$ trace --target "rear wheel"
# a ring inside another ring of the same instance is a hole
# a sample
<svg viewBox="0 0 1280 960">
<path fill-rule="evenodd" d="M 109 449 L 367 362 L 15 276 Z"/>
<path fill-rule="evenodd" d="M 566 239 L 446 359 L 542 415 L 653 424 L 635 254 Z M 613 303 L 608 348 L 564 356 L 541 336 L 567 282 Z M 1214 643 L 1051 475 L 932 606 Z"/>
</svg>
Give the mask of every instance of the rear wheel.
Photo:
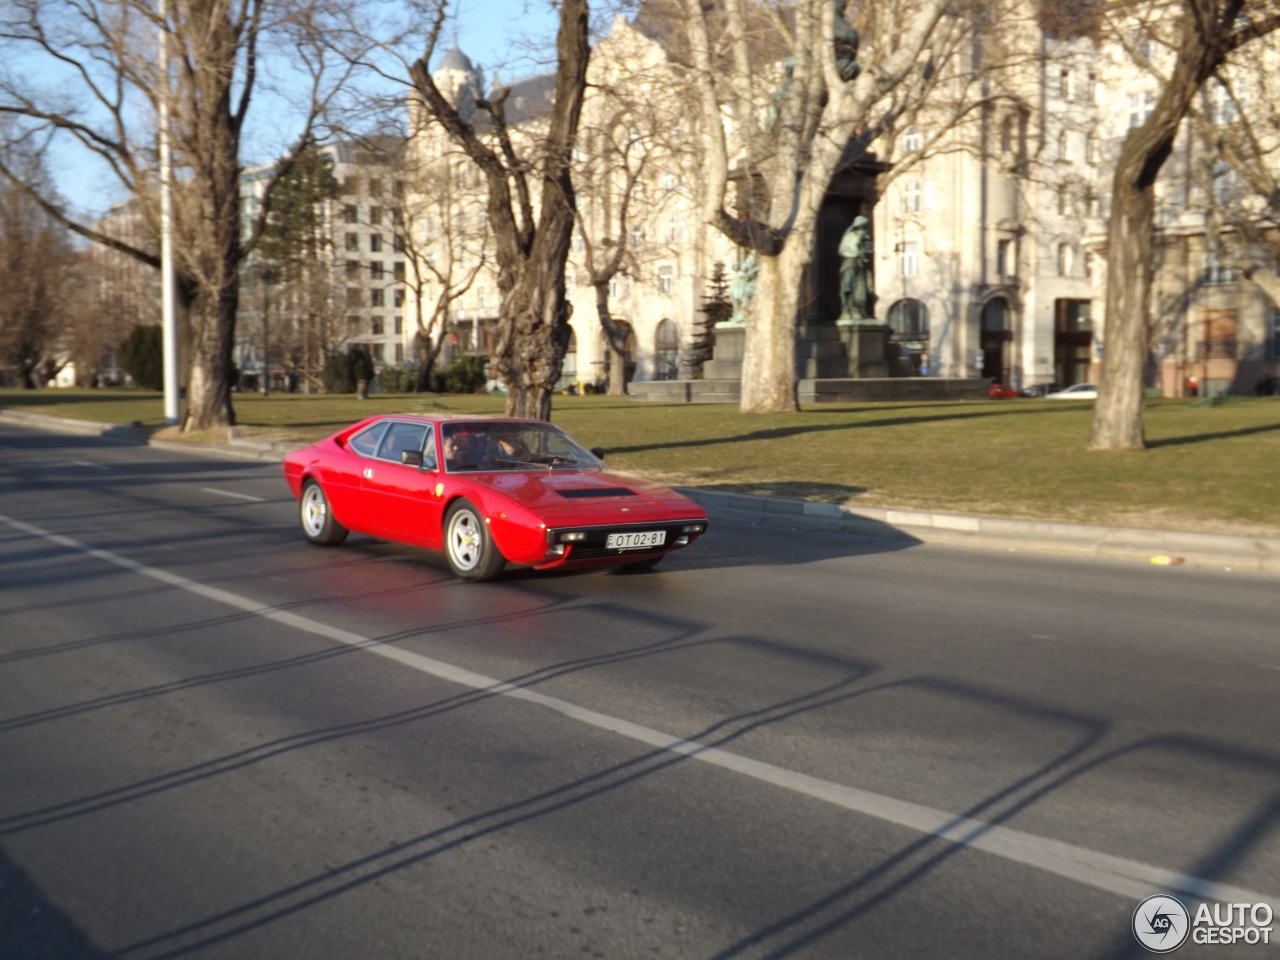
<svg viewBox="0 0 1280 960">
<path fill-rule="evenodd" d="M 477 508 L 468 500 L 460 499 L 450 506 L 445 518 L 445 551 L 448 562 L 454 574 L 461 579 L 474 582 L 492 580 L 504 568 L 505 560 L 494 544 L 484 519 Z"/>
<path fill-rule="evenodd" d="M 347 537 L 348 531 L 334 518 L 324 491 L 316 481 L 308 479 L 304 484 L 299 504 L 299 515 L 301 528 L 307 540 L 317 545 L 330 546 L 339 544 Z"/>
</svg>

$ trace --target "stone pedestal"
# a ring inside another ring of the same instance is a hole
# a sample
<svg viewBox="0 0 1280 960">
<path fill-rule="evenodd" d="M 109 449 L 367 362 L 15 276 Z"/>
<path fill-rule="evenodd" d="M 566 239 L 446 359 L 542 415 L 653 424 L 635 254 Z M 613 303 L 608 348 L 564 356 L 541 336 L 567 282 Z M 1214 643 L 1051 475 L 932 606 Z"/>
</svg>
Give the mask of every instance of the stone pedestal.
<svg viewBox="0 0 1280 960">
<path fill-rule="evenodd" d="M 712 359 L 703 364 L 703 378 L 707 380 L 726 380 L 741 381 L 743 359 L 745 344 L 745 327 L 740 325 L 729 325 L 721 323 L 715 327 L 715 341 Z"/>
<path fill-rule="evenodd" d="M 847 352 L 848 368 L 847 377 L 860 379 L 867 378 L 881 378 L 893 376 L 897 364 L 891 364 L 888 354 L 888 348 L 891 329 L 888 325 L 872 322 L 840 320 L 835 323 Z"/>
</svg>

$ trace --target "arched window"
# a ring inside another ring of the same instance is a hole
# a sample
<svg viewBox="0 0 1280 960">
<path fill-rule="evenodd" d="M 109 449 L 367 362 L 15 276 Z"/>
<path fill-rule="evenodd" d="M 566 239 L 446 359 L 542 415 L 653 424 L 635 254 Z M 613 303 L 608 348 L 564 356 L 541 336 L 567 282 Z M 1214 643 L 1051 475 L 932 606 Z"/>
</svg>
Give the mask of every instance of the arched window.
<svg viewBox="0 0 1280 960">
<path fill-rule="evenodd" d="M 1005 331 L 1008 327 L 1008 315 L 1009 311 L 1007 302 L 1002 298 L 997 297 L 989 301 L 984 305 L 981 318 L 982 327 L 983 331 Z"/>
<path fill-rule="evenodd" d="M 923 376 L 928 375 L 929 343 L 930 339 L 928 307 L 917 299 L 904 299 L 893 304 L 888 313 L 888 322 L 891 329 L 890 343 L 897 347 L 899 364 L 905 367 L 910 375 Z"/>
<path fill-rule="evenodd" d="M 913 299 L 904 299 L 894 304 L 889 311 L 888 321 L 895 337 L 910 338 L 928 337 L 928 308 L 923 302 Z"/>
<path fill-rule="evenodd" d="M 669 319 L 662 319 L 658 325 L 655 334 L 655 361 L 654 380 L 674 380 L 678 378 L 679 364 L 678 360 L 679 346 L 678 332 L 675 323 Z"/>
<path fill-rule="evenodd" d="M 571 326 L 569 340 L 563 360 L 560 380 L 558 384 L 558 389 L 568 389 L 578 381 L 578 365 L 576 333 Z"/>
<path fill-rule="evenodd" d="M 624 378 L 624 384 L 634 378 L 635 368 L 636 338 L 631 324 L 624 320 L 614 319 L 612 322 L 623 344 Z M 603 375 L 601 379 L 606 386 L 613 373 L 611 369 L 611 352 L 609 346 L 609 339 L 605 331 L 601 328 L 600 335 L 600 354 L 603 360 Z"/>
</svg>

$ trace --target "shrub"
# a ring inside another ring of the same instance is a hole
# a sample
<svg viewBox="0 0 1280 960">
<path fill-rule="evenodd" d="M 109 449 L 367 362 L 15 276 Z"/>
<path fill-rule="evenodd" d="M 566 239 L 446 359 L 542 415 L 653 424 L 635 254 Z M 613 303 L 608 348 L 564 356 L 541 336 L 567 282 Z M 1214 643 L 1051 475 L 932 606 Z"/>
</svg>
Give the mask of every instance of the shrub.
<svg viewBox="0 0 1280 960">
<path fill-rule="evenodd" d="M 163 377 L 163 336 L 161 325 L 135 325 L 119 347 L 120 364 L 137 385 L 149 390 L 162 390 L 164 386 Z"/>
<path fill-rule="evenodd" d="M 335 352 L 326 359 L 322 374 L 322 379 L 326 391 L 333 393 L 355 393 L 360 380 L 371 381 L 374 375 L 374 366 L 368 350 L 363 344 L 350 345 L 345 352 Z"/>
<path fill-rule="evenodd" d="M 435 392 L 458 394 L 472 394 L 482 392 L 487 381 L 487 358 L 483 356 L 458 356 L 444 371 L 432 372 L 432 385 Z"/>
</svg>

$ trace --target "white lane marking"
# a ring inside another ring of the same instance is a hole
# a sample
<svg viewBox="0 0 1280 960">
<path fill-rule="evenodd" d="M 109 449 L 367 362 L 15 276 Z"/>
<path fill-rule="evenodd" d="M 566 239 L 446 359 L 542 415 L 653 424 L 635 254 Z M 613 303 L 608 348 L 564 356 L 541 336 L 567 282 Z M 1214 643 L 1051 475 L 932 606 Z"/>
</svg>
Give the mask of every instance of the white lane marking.
<svg viewBox="0 0 1280 960">
<path fill-rule="evenodd" d="M 105 465 L 83 460 L 72 460 L 68 462 L 73 465 L 104 471 L 108 471 L 112 469 L 111 467 Z"/>
<path fill-rule="evenodd" d="M 1229 902 L 1272 902 L 1278 897 L 1112 855 L 815 777 L 669 734 L 393 646 L 377 644 L 370 638 L 165 571 L 0 514 L 0 520 L 15 530 L 76 551 L 177 588 L 293 628 L 371 653 L 458 685 L 539 705 L 582 723 L 669 752 L 681 755 L 850 810 L 1132 899 L 1140 899 L 1155 891 L 1179 892 L 1201 899 Z"/>
<path fill-rule="evenodd" d="M 1280 665 L 1276 664 L 1260 664 L 1260 666 L 1267 669 L 1280 670 Z"/>
<path fill-rule="evenodd" d="M 263 498 L 212 488 L 204 487 L 199 489 L 204 492 L 240 499 L 252 502 L 266 502 L 265 498 Z"/>
</svg>

